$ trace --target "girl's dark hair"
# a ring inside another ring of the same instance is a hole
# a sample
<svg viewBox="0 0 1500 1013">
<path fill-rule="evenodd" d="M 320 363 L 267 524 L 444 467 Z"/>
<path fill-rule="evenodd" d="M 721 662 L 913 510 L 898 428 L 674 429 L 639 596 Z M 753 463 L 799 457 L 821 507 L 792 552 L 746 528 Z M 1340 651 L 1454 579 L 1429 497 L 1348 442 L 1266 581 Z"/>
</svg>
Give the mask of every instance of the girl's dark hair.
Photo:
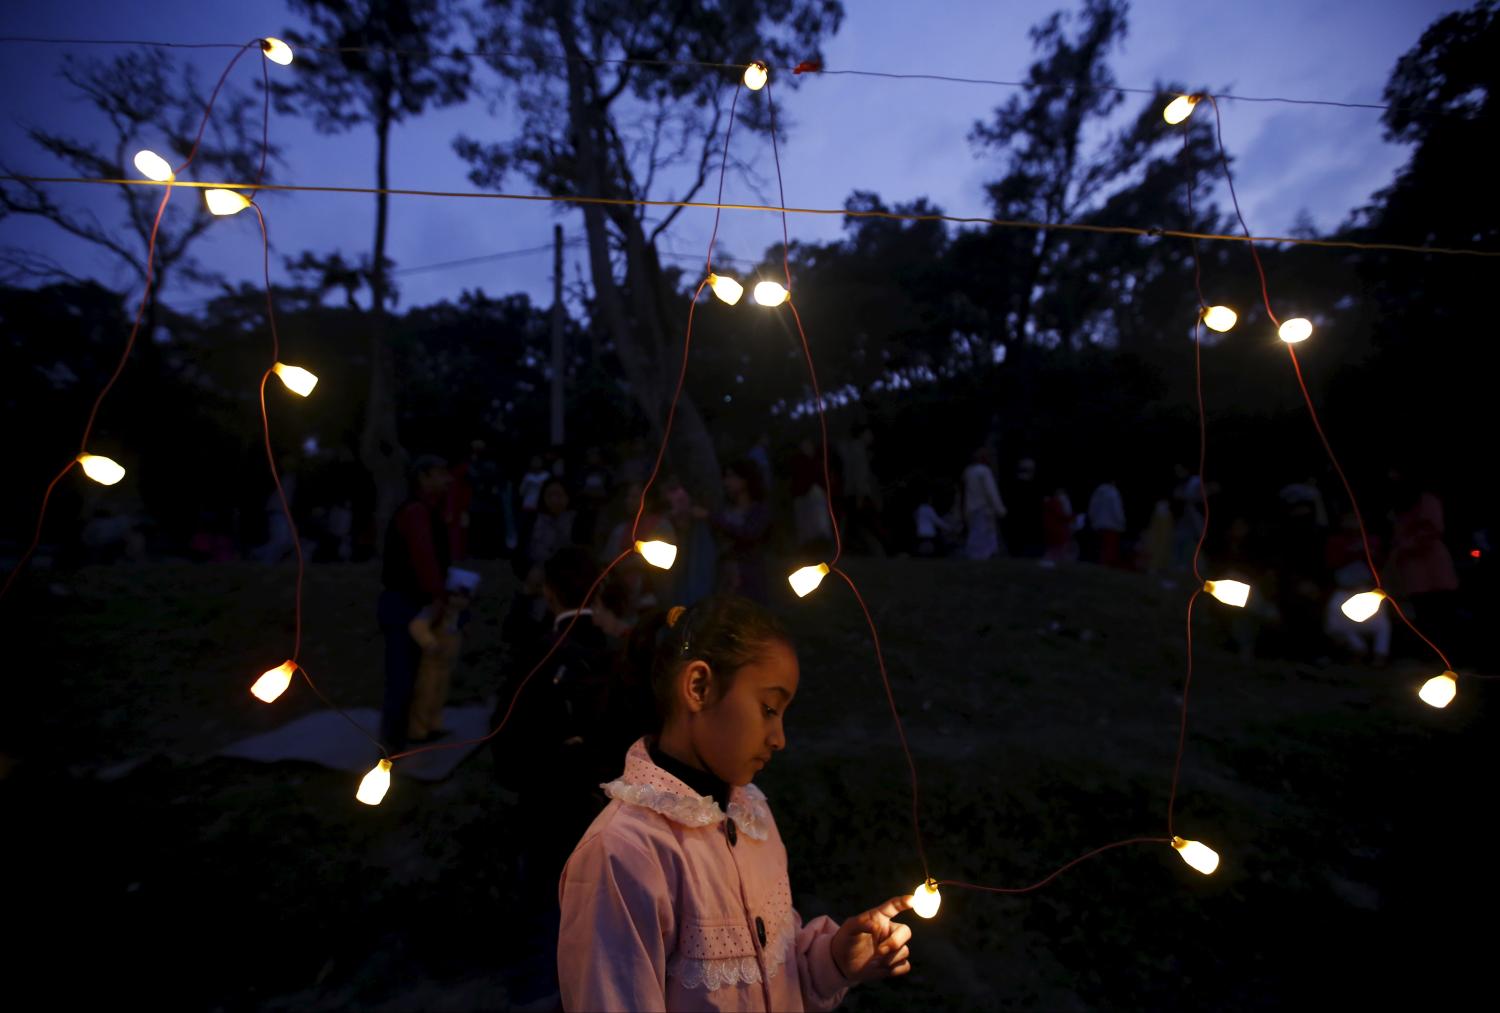
<svg viewBox="0 0 1500 1013">
<path fill-rule="evenodd" d="M 716 698 L 728 692 L 736 671 L 760 659 L 771 642 L 791 643 L 790 636 L 780 621 L 764 607 L 743 597 L 717 594 L 683 610 L 673 609 L 655 611 L 642 618 L 633 629 L 627 645 L 627 681 L 634 684 L 642 695 L 648 688 L 655 705 L 655 725 L 642 731 L 658 732 L 670 713 L 674 680 L 685 665 L 698 659 L 707 663 L 711 671 Z"/>
</svg>

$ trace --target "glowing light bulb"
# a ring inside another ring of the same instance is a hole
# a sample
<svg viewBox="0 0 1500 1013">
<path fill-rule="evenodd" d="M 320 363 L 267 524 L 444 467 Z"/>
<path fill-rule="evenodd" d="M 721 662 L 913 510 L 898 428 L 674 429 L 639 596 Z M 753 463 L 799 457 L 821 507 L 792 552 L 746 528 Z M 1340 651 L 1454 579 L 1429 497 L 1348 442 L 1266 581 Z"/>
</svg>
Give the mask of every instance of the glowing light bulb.
<svg viewBox="0 0 1500 1013">
<path fill-rule="evenodd" d="M 930 878 L 914 890 L 912 896 L 912 910 L 925 919 L 933 918 L 939 909 L 941 902 L 941 896 L 937 883 Z"/>
<path fill-rule="evenodd" d="M 754 287 L 753 294 L 756 302 L 764 306 L 772 307 L 780 305 L 788 299 L 790 295 L 787 289 L 778 283 L 769 281 L 761 281 Z"/>
<path fill-rule="evenodd" d="M 125 475 L 125 469 L 112 459 L 102 456 L 83 453 L 78 455 L 76 459 L 81 466 L 86 476 L 103 485 L 109 486 L 118 483 Z"/>
<path fill-rule="evenodd" d="M 637 540 L 634 547 L 651 565 L 663 569 L 670 569 L 674 562 L 678 551 L 676 546 L 670 543 L 658 540 L 644 541 Z"/>
<path fill-rule="evenodd" d="M 1451 671 L 1445 671 L 1444 673 L 1428 680 L 1421 688 L 1418 695 L 1426 703 L 1435 708 L 1445 708 L 1456 696 L 1456 684 L 1455 673 Z"/>
<path fill-rule="evenodd" d="M 273 37 L 266 37 L 261 40 L 261 46 L 264 56 L 272 62 L 283 66 L 291 64 L 293 58 L 293 50 L 283 41 Z"/>
<path fill-rule="evenodd" d="M 1182 122 L 1190 116 L 1199 100 L 1199 96 L 1191 95 L 1179 95 L 1166 106 L 1163 112 L 1164 119 L 1168 124 L 1175 125 Z"/>
<path fill-rule="evenodd" d="M 136 153 L 133 160 L 135 167 L 146 177 L 157 182 L 167 182 L 173 180 L 175 175 L 171 166 L 163 157 L 148 149 L 144 149 Z"/>
<path fill-rule="evenodd" d="M 1234 327 L 1238 319 L 1237 314 L 1232 308 L 1221 305 L 1207 307 L 1203 314 L 1203 322 L 1208 328 L 1217 332 L 1226 332 Z"/>
<path fill-rule="evenodd" d="M 251 694 L 265 703 L 273 703 L 288 687 L 297 666 L 289 659 L 275 668 L 264 672 L 251 687 Z"/>
<path fill-rule="evenodd" d="M 220 188 L 205 189 L 204 197 L 209 210 L 215 215 L 226 216 L 235 214 L 251 205 L 250 200 L 237 191 Z"/>
<path fill-rule="evenodd" d="M 758 91 L 765 85 L 768 79 L 768 70 L 764 63 L 757 61 L 747 67 L 743 76 L 743 80 L 746 87 L 753 91 Z"/>
<path fill-rule="evenodd" d="M 1341 610 L 1346 617 L 1355 622 L 1363 623 L 1373 616 L 1378 610 L 1382 601 L 1387 597 L 1383 591 L 1375 590 L 1354 594 L 1342 603 Z"/>
<path fill-rule="evenodd" d="M 1295 344 L 1306 340 L 1312 334 L 1313 326 L 1309 320 L 1300 317 L 1286 320 L 1279 326 L 1278 335 L 1286 344 Z"/>
<path fill-rule="evenodd" d="M 1217 869 L 1220 859 L 1217 853 L 1202 843 L 1173 836 L 1171 844 L 1187 864 L 1204 875 L 1210 875 Z"/>
<path fill-rule="evenodd" d="M 716 296 L 724 303 L 733 306 L 739 301 L 743 293 L 743 286 L 733 278 L 710 273 L 707 281 Z"/>
<path fill-rule="evenodd" d="M 1251 589 L 1248 584 L 1233 580 L 1223 580 L 1219 581 L 1205 581 L 1204 590 L 1217 599 L 1225 604 L 1236 607 L 1245 607 Z"/>
<path fill-rule="evenodd" d="M 795 571 L 788 576 L 788 580 L 795 593 L 800 597 L 804 597 L 819 586 L 822 580 L 831 570 L 826 563 L 820 563 L 814 566 L 805 566 Z"/>
<path fill-rule="evenodd" d="M 272 367 L 273 371 L 282 381 L 287 388 L 295 393 L 304 397 L 309 395 L 318 382 L 318 377 L 303 367 L 289 366 L 277 361 Z"/>
<path fill-rule="evenodd" d="M 378 805 L 383 799 L 388 790 L 390 782 L 391 761 L 383 758 L 363 778 L 356 794 L 357 800 L 371 806 Z"/>
</svg>

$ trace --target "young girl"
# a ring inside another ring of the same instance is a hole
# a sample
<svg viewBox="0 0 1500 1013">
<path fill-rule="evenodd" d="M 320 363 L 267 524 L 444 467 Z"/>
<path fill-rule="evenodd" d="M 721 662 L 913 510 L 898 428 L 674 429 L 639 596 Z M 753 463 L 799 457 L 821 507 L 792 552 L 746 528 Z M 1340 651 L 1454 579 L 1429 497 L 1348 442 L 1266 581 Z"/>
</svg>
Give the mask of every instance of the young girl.
<svg viewBox="0 0 1500 1013">
<path fill-rule="evenodd" d="M 661 722 L 659 735 L 643 737 L 628 749 L 622 776 L 602 787 L 611 800 L 574 849 L 561 877 L 558 964 L 563 1008 L 570 1010 L 828 1010 L 839 1004 L 851 984 L 909 973 L 909 927 L 891 920 L 910 906 L 910 896 L 896 897 L 839 925 L 824 916 L 804 925 L 792 906 L 785 850 L 765 797 L 750 781 L 787 744 L 782 719 L 798 688 L 799 664 L 786 632 L 770 613 L 742 597 L 710 597 L 689 609 L 674 608 L 641 624 L 631 638 L 631 664 L 649 677 Z"/>
</svg>

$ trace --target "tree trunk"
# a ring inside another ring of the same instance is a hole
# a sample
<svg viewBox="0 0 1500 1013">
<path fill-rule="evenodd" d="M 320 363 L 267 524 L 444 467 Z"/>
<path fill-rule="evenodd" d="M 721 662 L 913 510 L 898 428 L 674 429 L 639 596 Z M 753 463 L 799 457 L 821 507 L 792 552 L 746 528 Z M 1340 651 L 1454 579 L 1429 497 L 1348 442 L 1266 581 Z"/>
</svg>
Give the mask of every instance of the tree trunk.
<svg viewBox="0 0 1500 1013">
<path fill-rule="evenodd" d="M 371 473 L 376 489 L 375 516 L 377 554 L 383 550 L 385 528 L 407 493 L 407 453 L 399 442 L 396 413 L 394 356 L 389 341 L 386 309 L 387 293 L 384 266 L 388 219 L 388 196 L 382 192 L 375 197 L 377 201 L 371 282 L 372 302 L 370 314 L 371 340 L 370 362 L 371 374 L 361 445 L 361 460 Z M 390 97 L 389 92 L 382 97 L 381 112 L 376 121 L 377 141 L 377 186 L 383 192 L 388 187 L 388 150 L 391 125 Z"/>
<path fill-rule="evenodd" d="M 595 288 L 597 311 L 613 339 L 631 394 L 645 415 L 657 440 L 663 439 L 670 400 L 681 364 L 682 334 L 668 334 L 661 308 L 662 283 L 655 250 L 638 221 L 627 209 L 619 209 L 612 219 L 624 236 L 627 254 L 626 284 L 635 313 L 630 312 L 611 266 L 607 209 L 598 205 L 583 206 L 591 276 Z M 569 118 L 578 157 L 577 192 L 604 195 L 614 195 L 603 128 L 605 112 L 591 103 L 597 92 L 585 75 L 594 73 L 578 48 L 570 0 L 559 0 L 554 6 L 554 20 L 567 60 Z M 699 498 L 717 502 L 720 488 L 718 461 L 712 438 L 690 395 L 684 390 L 675 414 L 668 459 Z"/>
</svg>

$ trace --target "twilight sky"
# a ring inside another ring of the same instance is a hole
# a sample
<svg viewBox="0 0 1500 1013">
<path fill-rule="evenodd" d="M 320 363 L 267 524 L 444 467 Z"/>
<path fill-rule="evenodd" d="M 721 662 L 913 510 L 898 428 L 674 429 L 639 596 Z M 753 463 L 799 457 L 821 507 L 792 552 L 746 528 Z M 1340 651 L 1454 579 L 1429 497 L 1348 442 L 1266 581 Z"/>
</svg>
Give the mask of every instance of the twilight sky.
<svg viewBox="0 0 1500 1013">
<path fill-rule="evenodd" d="M 1244 94 L 1377 102 L 1394 62 L 1436 17 L 1466 4 L 1418 0 L 1135 0 L 1127 40 L 1111 61 L 1121 85 L 1146 87 L 1165 79 Z M 971 126 L 1015 90 L 991 86 L 833 76 L 806 78 L 800 88 L 777 90 L 777 107 L 794 125 L 782 159 L 788 205 L 838 207 L 854 189 L 874 190 L 890 204 L 924 194 L 950 214 L 987 214 L 981 185 L 995 174 L 994 162 L 977 156 L 965 138 Z M 1250 226 L 1260 233 L 1284 233 L 1304 209 L 1320 228 L 1331 228 L 1388 181 L 1407 153 L 1382 141 L 1377 111 L 1226 102 L 1224 130 Z M 824 47 L 827 67 L 1020 80 L 1032 58 L 1026 30 L 1059 6 L 1062 0 L 847 1 L 844 28 Z M 243 4 L 218 1 L 14 0 L 0 11 L 0 34 L 219 42 L 278 34 L 294 23 L 279 0 Z M 525 203 L 393 197 L 389 253 L 400 269 L 548 244 L 555 221 L 571 236 L 582 235 L 577 211 Z M 0 44 L 1 150 L 11 167 L 44 175 L 66 174 L 23 136 L 26 124 L 39 124 L 83 138 L 95 137 L 99 124 L 56 76 L 68 46 Z M 479 102 L 436 112 L 398 128 L 393 137 L 392 186 L 448 190 L 473 190 L 450 142 L 458 132 L 501 139 L 510 125 Z M 276 255 L 340 249 L 352 256 L 369 250 L 373 225 L 373 196 L 292 193 L 265 203 Z M 286 158 L 278 182 L 373 186 L 373 143 L 369 128 L 341 135 L 319 136 L 304 119 L 274 115 L 270 132 Z M 403 305 L 422 304 L 482 286 L 491 296 L 519 290 L 550 303 L 550 255 L 543 253 L 400 276 Z M 72 271 L 118 285 L 127 279 L 107 255 L 35 219 L 0 220 L 0 246 L 22 246 L 49 254 Z M 235 280 L 258 277 L 259 235 L 251 216 L 227 220 L 196 248 L 201 262 Z M 779 219 L 762 213 L 727 212 L 719 235 L 721 252 L 752 258 L 781 237 Z M 748 133 L 735 135 L 735 150 L 751 161 L 769 186 L 759 193 L 731 175 L 724 199 L 749 203 L 775 202 L 769 146 Z M 665 249 L 701 257 L 712 213 L 689 211 L 667 233 Z M 794 216 L 790 223 L 792 239 L 827 240 L 840 234 L 838 217 Z M 113 198 L 90 187 L 55 186 L 58 201 L 92 206 L 109 222 Z M 207 85 L 217 78 L 231 50 L 187 51 Z M 185 309 L 201 303 L 206 291 L 179 284 L 166 301 Z M 247 91 L 257 85 L 261 68 L 247 55 L 232 78 Z M 1133 116 L 1146 96 L 1128 96 L 1122 110 Z M 115 48 L 90 46 L 77 53 L 108 58 Z M 518 178 L 507 189 L 531 193 L 531 185 Z M 275 76 L 297 72 L 297 63 L 271 69 Z M 749 60 L 754 54 L 722 54 L 725 61 Z"/>
</svg>

